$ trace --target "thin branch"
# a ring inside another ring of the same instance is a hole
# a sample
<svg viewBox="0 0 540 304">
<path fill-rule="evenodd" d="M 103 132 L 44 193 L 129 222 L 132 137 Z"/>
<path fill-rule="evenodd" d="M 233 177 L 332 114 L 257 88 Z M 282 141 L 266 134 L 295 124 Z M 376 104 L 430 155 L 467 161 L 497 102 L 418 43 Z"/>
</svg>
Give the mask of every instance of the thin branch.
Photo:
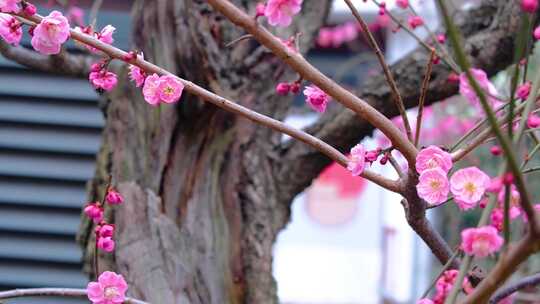
<svg viewBox="0 0 540 304">
<path fill-rule="evenodd" d="M 433 61 L 435 57 L 435 51 L 436 50 L 432 49 L 427 67 L 425 76 L 422 85 L 420 97 L 419 101 L 418 112 L 416 123 L 415 141 L 414 142 L 415 146 L 418 147 L 420 137 L 422 120 L 423 115 L 424 105 L 426 97 L 433 66 Z"/>
<path fill-rule="evenodd" d="M 208 3 L 215 9 L 220 12 L 230 21 L 244 29 L 263 45 L 270 49 L 274 54 L 280 58 L 305 79 L 313 83 L 335 99 L 335 100 L 353 111 L 359 116 L 364 119 L 383 132 L 390 140 L 393 146 L 401 152 L 407 160 L 410 168 L 414 169 L 414 167 L 417 150 L 412 143 L 407 140 L 399 129 L 393 125 L 390 120 L 366 102 L 336 83 L 313 66 L 300 54 L 287 48 L 280 40 L 244 12 L 228 1 L 224 0 L 208 0 Z"/>
<path fill-rule="evenodd" d="M 82 298 L 87 297 L 87 293 L 86 289 L 59 288 L 35 288 L 31 289 L 17 289 L 5 291 L 0 292 L 0 300 L 17 298 L 26 297 L 49 297 L 53 296 L 58 297 L 75 297 Z M 149 304 L 149 303 L 139 300 L 131 298 L 127 298 L 124 302 L 126 304 Z"/>
<path fill-rule="evenodd" d="M 363 19 L 359 12 L 351 2 L 351 0 L 344 0 L 347 5 L 358 22 L 362 30 L 362 34 L 363 34 L 368 43 L 375 53 L 381 66 L 392 93 L 395 105 L 398 109 L 403 121 L 404 126 L 408 139 L 412 142 L 413 140 L 411 127 L 409 122 L 404 104 L 400 93 L 396 83 L 394 79 L 382 52 L 371 32 L 367 23 Z"/>
<path fill-rule="evenodd" d="M 235 39 L 225 45 L 225 47 L 229 48 L 230 47 L 241 41 L 251 38 L 252 38 L 252 35 L 248 34 L 244 35 L 243 35 L 238 38 Z"/>
<path fill-rule="evenodd" d="M 60 54 L 52 56 L 43 55 L 21 46 L 11 46 L 1 39 L 0 40 L 0 52 L 5 58 L 34 69 L 46 72 L 53 72 L 61 74 L 83 78 L 88 77 L 92 59 L 89 55 L 77 55 L 71 54 L 64 50 Z"/>
<path fill-rule="evenodd" d="M 507 286 L 502 288 L 496 292 L 489 302 L 489 304 L 496 304 L 500 301 L 506 298 L 516 292 L 524 289 L 534 287 L 540 284 L 540 273 L 532 275 L 522 278 L 516 282 L 512 283 Z"/>
</svg>

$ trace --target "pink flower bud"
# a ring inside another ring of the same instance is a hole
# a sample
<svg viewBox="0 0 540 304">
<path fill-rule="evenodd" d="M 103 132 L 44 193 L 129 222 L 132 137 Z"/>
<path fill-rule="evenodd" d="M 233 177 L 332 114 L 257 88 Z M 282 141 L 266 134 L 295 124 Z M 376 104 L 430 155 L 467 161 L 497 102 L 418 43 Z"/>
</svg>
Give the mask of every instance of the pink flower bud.
<svg viewBox="0 0 540 304">
<path fill-rule="evenodd" d="M 437 37 L 437 41 L 442 44 L 444 44 L 446 41 L 446 36 L 443 34 L 438 34 Z"/>
<path fill-rule="evenodd" d="M 97 242 L 97 246 L 98 248 L 107 252 L 111 252 L 113 251 L 115 247 L 115 243 L 113 239 L 110 237 L 99 237 Z"/>
<path fill-rule="evenodd" d="M 88 205 L 84 208 L 84 212 L 88 217 L 94 221 L 94 223 L 99 223 L 103 218 L 103 210 L 99 205 L 97 202 L 95 202 Z"/>
<path fill-rule="evenodd" d="M 106 196 L 106 201 L 110 204 L 115 205 L 122 204 L 124 200 L 121 194 L 120 193 L 113 190 L 109 190 Z"/>
<path fill-rule="evenodd" d="M 448 81 L 449 83 L 453 83 L 456 84 L 460 82 L 460 78 L 459 75 L 453 72 L 451 72 L 448 76 Z"/>
<path fill-rule="evenodd" d="M 263 16 L 264 16 L 266 7 L 267 6 L 263 3 L 258 3 L 256 7 L 256 14 L 255 18 L 257 18 Z"/>
<path fill-rule="evenodd" d="M 409 25 L 413 30 L 420 26 L 422 26 L 424 23 L 423 19 L 419 16 L 410 16 L 408 20 L 408 23 Z"/>
<path fill-rule="evenodd" d="M 534 114 L 532 114 L 528 117 L 527 122 L 527 126 L 530 128 L 536 128 L 540 126 L 540 117 Z"/>
<path fill-rule="evenodd" d="M 539 26 L 537 27 L 536 27 L 533 33 L 533 35 L 536 40 L 540 40 L 540 26 Z"/>
<path fill-rule="evenodd" d="M 528 13 L 533 13 L 537 10 L 538 6 L 538 1 L 536 0 L 522 0 L 521 2 L 521 6 L 522 10 Z"/>
<path fill-rule="evenodd" d="M 300 84 L 296 82 L 290 85 L 290 89 L 291 93 L 296 94 L 298 94 L 300 91 Z"/>
<path fill-rule="evenodd" d="M 518 87 L 516 93 L 517 98 L 521 99 L 522 100 L 526 100 L 528 97 L 530 93 L 531 89 L 531 83 L 529 80 Z"/>
<path fill-rule="evenodd" d="M 111 237 L 114 235 L 115 227 L 113 224 L 104 224 L 96 227 L 96 231 L 99 237 Z"/>
<path fill-rule="evenodd" d="M 24 13 L 27 15 L 32 16 L 36 14 L 37 10 L 36 6 L 30 3 L 27 3 L 25 8 L 24 9 Z"/>
<path fill-rule="evenodd" d="M 508 172 L 503 175 L 503 181 L 502 179 L 503 184 L 507 185 L 511 185 L 514 181 L 514 177 L 512 173 Z"/>
<path fill-rule="evenodd" d="M 409 5 L 409 1 L 407 0 L 397 0 L 396 3 L 397 6 L 403 9 L 406 9 Z"/>
<path fill-rule="evenodd" d="M 276 86 L 276 92 L 278 95 L 285 96 L 289 93 L 291 88 L 289 83 L 281 82 Z"/>
<path fill-rule="evenodd" d="M 490 148 L 490 152 L 495 156 L 498 156 L 502 154 L 502 150 L 501 147 L 497 146 L 494 146 Z"/>
</svg>

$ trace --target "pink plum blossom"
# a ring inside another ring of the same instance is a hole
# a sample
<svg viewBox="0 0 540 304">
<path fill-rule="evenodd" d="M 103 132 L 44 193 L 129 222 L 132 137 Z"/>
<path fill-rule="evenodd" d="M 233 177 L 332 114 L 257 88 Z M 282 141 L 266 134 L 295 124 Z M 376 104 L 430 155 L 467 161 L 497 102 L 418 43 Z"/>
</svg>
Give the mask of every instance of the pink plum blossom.
<svg viewBox="0 0 540 304">
<path fill-rule="evenodd" d="M 424 170 L 420 175 L 418 185 L 416 186 L 419 197 L 425 200 L 428 204 L 433 205 L 437 205 L 447 200 L 449 191 L 449 184 L 447 176 L 447 173 L 440 168 L 436 168 Z"/>
<path fill-rule="evenodd" d="M 515 186 L 516 185 L 511 185 L 510 188 L 510 201 L 509 199 L 510 207 L 510 219 L 514 219 L 518 217 L 522 212 L 520 202 L 520 194 L 517 190 Z M 501 209 L 503 208 L 505 200 L 506 193 L 506 189 L 505 187 L 501 187 L 501 189 L 498 194 L 498 201 Z"/>
<path fill-rule="evenodd" d="M 128 286 L 123 276 L 109 271 L 104 271 L 99 277 L 97 282 L 90 282 L 87 287 L 87 292 L 89 300 L 94 304 L 119 304 L 124 303 L 126 298 L 125 294 L 128 288 Z"/>
<path fill-rule="evenodd" d="M 84 14 L 85 14 L 83 9 L 77 6 L 71 6 L 67 12 L 67 17 L 70 22 L 70 23 L 75 24 L 80 26 L 84 26 L 85 23 L 84 18 Z"/>
<path fill-rule="evenodd" d="M 312 109 L 320 113 L 324 113 L 326 109 L 327 105 L 331 98 L 323 91 L 315 85 L 311 85 L 304 88 L 303 92 L 306 98 L 306 101 Z"/>
<path fill-rule="evenodd" d="M 281 82 L 276 86 L 276 90 L 275 88 L 277 94 L 282 96 L 286 96 L 290 91 L 290 84 L 285 82 Z"/>
<path fill-rule="evenodd" d="M 96 202 L 88 204 L 84 209 L 84 212 L 89 218 L 93 220 L 94 223 L 98 223 L 102 221 L 104 213 L 103 208 Z"/>
<path fill-rule="evenodd" d="M 105 224 L 98 225 L 96 228 L 96 233 L 98 236 L 99 237 L 113 237 L 115 229 L 115 225 L 113 224 L 109 224 L 103 223 Z"/>
<path fill-rule="evenodd" d="M 24 12 L 26 15 L 31 16 L 35 15 L 37 13 L 37 9 L 36 6 L 30 3 L 26 3 L 26 7 L 24 8 Z"/>
<path fill-rule="evenodd" d="M 406 9 L 409 5 L 409 1 L 407 0 L 396 0 L 396 5 L 401 8 L 404 9 Z"/>
<path fill-rule="evenodd" d="M 116 205 L 121 204 L 123 203 L 124 199 L 120 193 L 116 191 L 112 190 L 109 190 L 106 196 L 106 200 L 109 204 Z"/>
<path fill-rule="evenodd" d="M 166 103 L 173 103 L 177 102 L 180 98 L 183 92 L 184 86 L 176 77 L 168 75 L 160 76 L 160 82 L 158 88 L 159 96 L 161 100 Z"/>
<path fill-rule="evenodd" d="M 454 173 L 450 179 L 450 189 L 459 207 L 463 209 L 469 209 L 482 198 L 486 190 L 490 184 L 490 179 L 488 175 L 476 167 L 470 167 L 461 169 Z"/>
<path fill-rule="evenodd" d="M 446 298 L 451 291 L 456 279 L 458 275 L 458 270 L 452 269 L 444 272 L 437 281 L 435 286 L 436 290 L 436 293 L 432 301 L 436 304 L 443 304 Z M 471 292 L 470 283 L 465 276 L 462 286 L 467 293 Z"/>
<path fill-rule="evenodd" d="M 114 73 L 103 69 L 103 70 L 95 72 L 91 72 L 89 75 L 89 79 L 92 85 L 97 89 L 102 89 L 106 91 L 111 91 L 117 84 L 117 75 Z"/>
<path fill-rule="evenodd" d="M 363 171 L 366 163 L 365 160 L 366 156 L 366 152 L 364 146 L 361 144 L 357 144 L 351 149 L 348 163 L 347 168 L 351 172 L 353 176 L 359 176 Z"/>
<path fill-rule="evenodd" d="M 461 248 L 465 253 L 479 257 L 485 257 L 498 251 L 503 243 L 503 239 L 498 234 L 497 229 L 491 226 L 484 226 L 477 228 L 469 228 L 462 231 L 461 235 L 462 239 Z"/>
<path fill-rule="evenodd" d="M 498 92 L 493 84 L 489 80 L 486 73 L 480 69 L 470 69 L 471 72 L 474 78 L 480 87 L 485 93 L 489 103 L 493 106 L 497 106 L 500 102 L 497 98 L 493 97 L 498 95 Z M 460 94 L 464 96 L 472 105 L 480 109 L 480 101 L 473 88 L 470 84 L 467 77 L 465 73 L 462 73 L 459 77 L 459 82 L 460 86 L 459 88 Z"/>
<path fill-rule="evenodd" d="M 97 241 L 97 247 L 102 250 L 107 252 L 111 252 L 114 251 L 115 245 L 115 244 L 114 240 L 110 237 L 99 237 Z"/>
<path fill-rule="evenodd" d="M 14 17 L 10 15 L 6 14 L 0 13 L 0 35 L 6 42 L 10 44 L 17 45 L 20 43 L 22 36 L 22 30 L 21 23 Z"/>
<path fill-rule="evenodd" d="M 536 27 L 534 30 L 533 35 L 536 40 L 540 40 L 540 26 Z"/>
<path fill-rule="evenodd" d="M 70 32 L 69 33 L 70 27 L 67 18 L 57 11 L 53 11 L 48 16 L 44 17 L 40 23 L 34 29 L 31 43 L 35 50 L 46 55 L 57 54 L 60 52 L 61 46 L 69 38 Z"/>
<path fill-rule="evenodd" d="M 534 114 L 530 114 L 527 120 L 527 126 L 530 128 L 538 128 L 540 125 L 540 118 L 538 115 Z"/>
<path fill-rule="evenodd" d="M 522 10 L 528 13 L 533 13 L 537 10 L 538 6 L 538 0 L 521 0 L 521 6 Z"/>
<path fill-rule="evenodd" d="M 408 20 L 408 22 L 409 26 L 413 29 L 415 29 L 418 27 L 423 25 L 424 23 L 423 19 L 419 16 L 410 16 Z"/>
<path fill-rule="evenodd" d="M 143 86 L 146 78 L 146 73 L 140 68 L 136 66 L 132 65 L 130 65 L 129 68 L 130 71 L 129 72 L 130 79 L 135 82 L 135 86 L 138 87 L 139 87 Z"/>
<path fill-rule="evenodd" d="M 160 103 L 160 102 L 171 103 L 177 102 L 180 98 L 184 88 L 184 86 L 176 77 L 168 75 L 162 76 L 156 75 L 158 74 L 154 74 L 146 78 L 143 88 L 143 94 L 145 99 L 148 103 L 152 105 L 156 105 Z"/>
<path fill-rule="evenodd" d="M 421 150 L 418 154 L 416 158 L 416 169 L 419 174 L 426 170 L 436 168 L 441 168 L 446 174 L 452 167 L 452 157 L 448 152 L 444 151 L 436 146 L 432 145 L 428 147 Z"/>
<path fill-rule="evenodd" d="M 293 16 L 300 12 L 301 8 L 302 0 L 269 0 L 266 5 L 264 13 L 267 18 L 270 25 L 275 26 L 286 27 L 290 25 L 292 21 Z"/>
<path fill-rule="evenodd" d="M 518 87 L 516 91 L 516 97 L 522 100 L 526 100 L 528 97 L 530 93 L 531 89 L 531 83 L 532 82 L 528 81 L 518 86 Z"/>
<path fill-rule="evenodd" d="M 20 0 L 0 0 L 0 12 L 9 13 L 19 13 L 21 8 L 19 4 L 22 1 Z"/>
</svg>

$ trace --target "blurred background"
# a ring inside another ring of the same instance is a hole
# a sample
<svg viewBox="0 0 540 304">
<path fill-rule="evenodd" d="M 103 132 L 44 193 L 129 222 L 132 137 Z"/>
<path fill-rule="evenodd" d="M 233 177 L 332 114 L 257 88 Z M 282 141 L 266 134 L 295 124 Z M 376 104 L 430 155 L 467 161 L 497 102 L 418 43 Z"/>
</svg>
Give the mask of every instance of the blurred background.
<svg viewBox="0 0 540 304">
<path fill-rule="evenodd" d="M 94 174 L 94 159 L 100 143 L 100 132 L 104 122 L 98 104 L 98 97 L 86 79 L 74 79 L 36 72 L 0 57 L 0 290 L 18 287 L 86 287 L 87 279 L 81 270 L 81 251 L 75 241 L 82 206 L 86 203 L 85 184 Z M 335 164 L 326 169 L 310 188 L 296 198 L 293 204 L 291 223 L 280 235 L 275 247 L 274 274 L 278 282 L 278 291 L 282 303 L 322 303 L 335 304 L 358 303 L 413 303 L 425 290 L 440 265 L 433 260 L 428 250 L 407 225 L 399 197 L 361 179 L 351 179 L 348 172 Z M 359 87 L 365 79 L 380 72 L 374 57 L 362 39 L 350 14 L 343 1 L 336 1 L 326 27 L 321 30 L 316 46 L 308 56 L 310 61 L 328 75 L 352 88 Z M 370 2 L 356 1 L 361 12 L 369 22 L 376 37 L 383 47 L 390 64 L 417 47 L 415 40 L 402 31 L 394 32 L 395 26 L 378 14 L 378 8 Z M 104 1 L 98 20 L 98 28 L 111 23 L 116 26 L 115 45 L 129 50 L 130 0 Z M 454 126 L 471 122 L 457 99 L 430 108 L 426 123 L 446 135 L 447 141 L 457 136 Z M 474 212 L 463 219 L 457 212 L 455 206 L 447 206 L 429 216 L 453 244 L 457 243 L 456 227 L 474 222 L 477 216 Z M 318 117 L 306 108 L 300 95 L 287 122 L 299 128 L 310 124 Z M 428 0 L 411 2 L 432 30 L 438 29 L 439 21 L 433 1 Z M 8 303 L 86 303 L 86 301 L 70 299 L 20 299 Z M 380 145 L 385 139 L 376 134 L 363 142 L 370 148 Z M 36 1 L 46 10 L 59 9 L 50 1 Z M 446 144 L 429 132 L 425 143 Z M 386 7 L 406 19 L 406 13 L 393 9 L 395 1 L 389 0 Z M 388 176 L 395 172 L 374 164 L 374 169 Z M 77 6 L 87 10 L 93 1 L 77 1 Z M 491 161 L 486 150 L 479 152 L 478 160 Z M 73 21 L 80 17 L 80 11 L 71 10 Z M 428 35 L 422 28 L 415 31 L 421 38 Z M 505 83 L 505 75 L 494 80 Z M 474 0 L 466 4 L 474 6 Z"/>
</svg>

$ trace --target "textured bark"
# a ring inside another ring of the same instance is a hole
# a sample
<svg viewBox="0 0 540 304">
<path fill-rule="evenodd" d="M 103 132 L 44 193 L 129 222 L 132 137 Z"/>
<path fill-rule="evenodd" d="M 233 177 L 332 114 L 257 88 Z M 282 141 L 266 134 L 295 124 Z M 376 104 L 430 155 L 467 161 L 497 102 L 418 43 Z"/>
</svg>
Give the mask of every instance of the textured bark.
<svg viewBox="0 0 540 304">
<path fill-rule="evenodd" d="M 90 185 L 90 195 L 93 200 L 99 199 L 109 172 L 113 175 L 113 183 L 126 198 L 126 204 L 106 212 L 106 217 L 117 224 L 117 250 L 113 256 L 100 254 L 100 269 L 114 269 L 124 274 L 130 285 L 130 295 L 154 303 L 277 303 L 276 285 L 272 275 L 272 247 L 277 234 L 289 220 L 289 208 L 282 201 L 275 171 L 277 159 L 275 153 L 280 143 L 281 135 L 204 103 L 193 96 L 185 96 L 178 106 L 151 107 L 142 100 L 140 90 L 127 83 L 121 83 L 118 89 L 108 95 L 104 107 L 107 119 L 95 178 Z M 138 0 L 134 5 L 134 41 L 137 47 L 144 51 L 145 57 L 168 70 L 261 113 L 280 119 L 284 117 L 290 103 L 276 98 L 273 92 L 275 77 L 294 78 L 277 59 L 253 41 L 242 41 L 229 48 L 223 46 L 241 35 L 242 31 L 211 10 L 205 1 L 188 0 L 182 1 L 167 0 L 149 1 Z M 302 16 L 285 32 L 279 32 L 280 37 L 287 38 L 301 28 L 303 33 L 301 47 L 305 50 L 328 13 L 329 1 L 305 2 Z M 86 248 L 85 258 L 87 271 L 91 273 L 94 240 L 90 222 L 83 220 L 79 239 Z M 252 1 L 234 1 L 238 5 L 252 12 L 256 3 Z"/>
</svg>

